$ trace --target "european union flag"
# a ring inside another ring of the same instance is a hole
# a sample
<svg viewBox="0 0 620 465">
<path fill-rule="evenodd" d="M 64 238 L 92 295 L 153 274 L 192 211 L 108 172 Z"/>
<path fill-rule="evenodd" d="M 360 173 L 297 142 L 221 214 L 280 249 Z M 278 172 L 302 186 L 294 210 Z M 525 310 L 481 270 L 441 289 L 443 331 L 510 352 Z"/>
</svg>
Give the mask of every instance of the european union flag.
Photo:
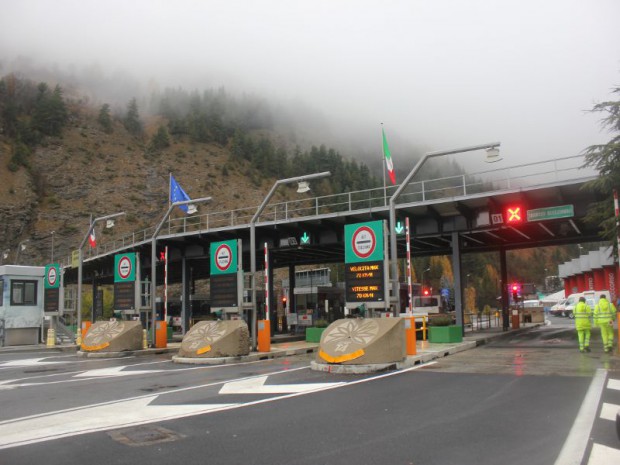
<svg viewBox="0 0 620 465">
<path fill-rule="evenodd" d="M 187 193 L 185 192 L 172 175 L 170 175 L 170 201 L 171 203 L 191 200 Z M 180 205 L 179 208 L 183 210 L 184 212 L 188 213 L 188 207 L 189 203 L 184 205 Z"/>
</svg>

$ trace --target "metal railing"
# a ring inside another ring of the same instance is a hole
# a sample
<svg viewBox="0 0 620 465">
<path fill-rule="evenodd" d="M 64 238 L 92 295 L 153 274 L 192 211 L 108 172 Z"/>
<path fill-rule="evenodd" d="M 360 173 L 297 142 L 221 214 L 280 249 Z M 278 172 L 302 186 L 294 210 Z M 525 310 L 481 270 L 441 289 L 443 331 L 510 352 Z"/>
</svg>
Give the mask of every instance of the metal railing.
<svg viewBox="0 0 620 465">
<path fill-rule="evenodd" d="M 537 187 L 564 182 L 580 182 L 594 178 L 598 175 L 594 171 L 583 168 L 584 159 L 582 155 L 572 156 L 509 167 L 419 181 L 410 183 L 404 190 L 398 200 L 398 205 L 420 203 L 480 194 L 482 195 Z M 268 205 L 259 217 L 258 223 L 279 222 L 325 215 L 342 215 L 362 210 L 384 209 L 388 208 L 390 198 L 398 186 L 390 186 L 298 200 L 292 200 Z M 217 230 L 248 227 L 251 219 L 259 207 L 253 206 L 238 209 L 170 219 L 168 223 L 162 230 L 160 237 L 180 235 Z M 122 235 L 100 245 L 93 252 L 90 258 L 118 251 L 150 241 L 155 227 L 150 227 L 145 229 Z"/>
</svg>

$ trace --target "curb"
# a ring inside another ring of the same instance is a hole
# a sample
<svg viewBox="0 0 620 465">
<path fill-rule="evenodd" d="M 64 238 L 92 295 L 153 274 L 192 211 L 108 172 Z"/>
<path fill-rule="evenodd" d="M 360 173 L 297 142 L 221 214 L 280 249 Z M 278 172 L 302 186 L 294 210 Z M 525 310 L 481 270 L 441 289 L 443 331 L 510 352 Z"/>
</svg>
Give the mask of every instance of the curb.
<svg viewBox="0 0 620 465">
<path fill-rule="evenodd" d="M 14 346 L 0 347 L 0 353 L 18 353 L 39 352 L 43 351 L 48 352 L 73 352 L 77 351 L 77 345 L 65 345 L 49 347 L 43 344 L 39 346 Z"/>
<path fill-rule="evenodd" d="M 210 358 L 190 357 L 186 357 L 172 356 L 172 362 L 184 364 L 203 365 L 217 365 L 244 362 L 251 362 L 279 358 L 296 355 L 302 355 L 316 352 L 319 348 L 318 344 L 314 347 L 307 347 L 295 349 L 275 349 L 270 352 L 260 353 L 251 353 L 247 355 L 232 357 L 214 357 Z"/>
<path fill-rule="evenodd" d="M 177 352 L 179 348 L 155 348 L 153 349 L 149 349 L 131 350 L 119 352 L 90 352 L 79 350 L 76 353 L 77 356 L 83 358 L 116 358 L 132 356 L 151 355 L 156 355 Z"/>
<path fill-rule="evenodd" d="M 314 361 L 311 362 L 311 370 L 341 374 L 366 374 L 395 369 L 403 369 L 408 368 L 440 358 L 460 352 L 472 349 L 477 347 L 476 341 L 467 341 L 451 346 L 446 344 L 446 347 L 439 348 L 417 355 L 407 356 L 405 360 L 379 364 L 357 365 L 351 365 L 331 364 Z"/>
</svg>

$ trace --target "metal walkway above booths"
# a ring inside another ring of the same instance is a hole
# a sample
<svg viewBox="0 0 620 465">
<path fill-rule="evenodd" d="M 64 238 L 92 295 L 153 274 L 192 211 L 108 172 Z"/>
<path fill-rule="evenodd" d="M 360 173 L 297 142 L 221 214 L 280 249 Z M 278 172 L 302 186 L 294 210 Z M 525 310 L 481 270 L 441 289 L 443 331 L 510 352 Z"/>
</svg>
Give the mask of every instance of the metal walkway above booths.
<svg viewBox="0 0 620 465">
<path fill-rule="evenodd" d="M 475 174 L 412 183 L 401 197 L 402 202 L 397 204 L 397 222 L 408 216 L 411 222 L 412 256 L 451 255 L 452 232 L 458 233 L 463 253 L 547 246 L 599 240 L 597 227 L 584 222 L 584 218 L 591 203 L 602 199 L 596 194 L 583 188 L 584 183 L 596 177 L 581 170 L 582 157 L 571 157 L 547 162 L 537 163 L 484 173 L 496 177 L 495 181 L 484 181 Z M 258 263 L 263 252 L 263 243 L 268 242 L 274 267 L 337 263 L 344 261 L 344 224 L 389 218 L 387 200 L 393 188 L 381 188 L 274 204 L 267 207 L 256 225 Z M 243 262 L 245 271 L 249 271 L 250 258 L 249 243 L 250 230 L 248 222 L 253 208 L 249 208 L 171 220 L 169 227 L 162 230 L 158 238 L 158 247 L 169 246 L 168 282 L 180 282 L 182 273 L 180 262 L 185 259 L 194 279 L 204 279 L 209 277 L 209 244 L 214 241 L 241 239 L 243 243 Z M 102 245 L 95 255 L 84 260 L 85 283 L 95 271 L 100 284 L 112 283 L 114 253 L 133 251 L 141 253 L 142 267 L 150 269 L 150 237 L 147 229 Z M 404 234 L 397 237 L 398 257 L 404 256 L 406 244 Z M 65 272 L 65 283 L 77 282 L 76 269 L 68 268 Z M 163 274 L 158 272 L 158 285 L 163 282 Z M 511 172 L 519 175 L 507 176 Z"/>
</svg>

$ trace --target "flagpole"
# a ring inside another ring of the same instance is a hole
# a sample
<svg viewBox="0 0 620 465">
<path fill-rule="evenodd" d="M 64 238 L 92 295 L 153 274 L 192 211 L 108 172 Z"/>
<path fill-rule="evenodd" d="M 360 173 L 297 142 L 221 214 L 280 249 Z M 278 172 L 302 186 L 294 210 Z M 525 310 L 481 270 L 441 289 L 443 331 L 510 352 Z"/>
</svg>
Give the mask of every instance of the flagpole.
<svg viewBox="0 0 620 465">
<path fill-rule="evenodd" d="M 383 123 L 381 123 L 381 130 L 382 136 L 381 140 L 382 154 L 383 179 L 384 199 L 384 205 L 387 205 L 387 198 L 386 177 L 386 161 L 383 143 Z"/>
<path fill-rule="evenodd" d="M 170 171 L 169 174 L 169 186 L 168 203 L 168 207 L 169 209 L 172 203 L 171 195 L 172 191 L 172 175 Z M 170 234 L 171 227 L 170 229 L 171 220 L 169 216 L 167 220 L 168 224 L 168 230 L 169 228 L 168 234 Z"/>
</svg>

